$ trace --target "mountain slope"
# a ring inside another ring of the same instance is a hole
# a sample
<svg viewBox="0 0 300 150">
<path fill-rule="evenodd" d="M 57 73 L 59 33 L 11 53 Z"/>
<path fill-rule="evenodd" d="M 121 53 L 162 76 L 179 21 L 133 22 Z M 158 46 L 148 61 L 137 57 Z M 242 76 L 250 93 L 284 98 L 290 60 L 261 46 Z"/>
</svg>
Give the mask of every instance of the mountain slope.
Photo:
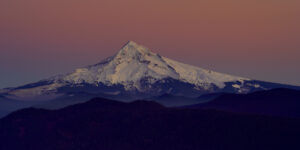
<svg viewBox="0 0 300 150">
<path fill-rule="evenodd" d="M 85 103 L 71 106 L 58 110 L 52 111 L 32 108 L 22 110 L 15 112 L 0 120 L 0 149 L 11 150 L 20 149 L 41 150 L 61 150 L 65 149 L 82 150 L 80 149 L 89 150 L 101 149 L 112 150 L 151 150 L 155 149 L 190 150 L 242 150 L 288 149 L 299 149 L 298 139 L 300 138 L 300 120 L 283 118 L 259 116 L 236 114 L 211 110 L 189 109 L 167 108 L 153 102 L 140 101 L 125 103 L 98 98 Z"/>
<path fill-rule="evenodd" d="M 279 84 L 259 81 L 249 79 L 220 73 L 189 65 L 175 61 L 152 52 L 147 48 L 132 41 L 130 41 L 122 47 L 119 52 L 97 64 L 77 69 L 73 72 L 63 75 L 56 76 L 34 83 L 14 88 L 6 89 L 0 91 L 0 113 L 1 111 L 1 101 L 6 101 L 10 99 L 19 101 L 32 102 L 38 101 L 42 106 L 42 103 L 53 106 L 52 101 L 57 106 L 62 107 L 71 104 L 85 101 L 93 97 L 100 97 L 111 98 L 123 101 L 131 101 L 137 99 L 148 99 L 166 94 L 183 97 L 191 98 L 195 98 L 205 94 L 225 92 L 228 93 L 247 93 L 255 91 L 264 90 L 283 87 L 288 88 L 300 89 L 300 87 Z M 176 105 L 191 105 L 199 102 L 194 100 L 184 102 L 176 103 Z M 175 104 L 168 103 L 169 106 L 175 106 Z"/>
<path fill-rule="evenodd" d="M 245 78 L 237 77 L 219 73 L 184 64 L 180 63 L 164 57 L 162 57 L 158 54 L 151 52 L 149 49 L 139 45 L 134 42 L 129 41 L 116 55 L 98 64 L 91 66 L 87 68 L 77 69 L 75 72 L 63 77 L 62 80 L 67 81 L 78 84 L 83 82 L 92 84 L 96 84 L 99 82 L 109 85 L 112 84 L 120 84 L 124 85 L 125 89 L 128 90 L 134 88 L 140 91 L 144 90 L 138 82 L 144 78 L 150 77 L 149 82 L 153 83 L 158 80 L 166 78 L 171 78 L 182 81 L 202 87 L 206 84 L 214 84 L 221 88 L 225 86 L 224 82 L 237 81 L 241 80 L 246 80 Z"/>
<path fill-rule="evenodd" d="M 205 103 L 198 104 L 185 107 L 189 108 L 215 109 L 218 110 L 236 112 L 242 113 L 259 114 L 274 116 L 295 117 L 300 118 L 300 91 L 296 90 L 279 88 L 281 89 L 275 89 L 264 91 L 260 91 L 248 94 L 225 94 L 221 95 L 214 99 Z"/>
<path fill-rule="evenodd" d="M 112 89 L 112 91 L 103 91 L 110 93 L 117 94 L 124 91 L 134 93 L 159 93 L 156 95 L 165 94 L 163 93 L 175 94 L 176 93 L 171 91 L 175 88 L 177 83 L 185 84 L 198 96 L 202 94 L 215 92 L 224 89 L 229 86 L 232 88 L 231 92 L 247 93 L 256 89 L 260 90 L 269 88 L 260 85 L 252 80 L 246 78 L 238 77 L 220 73 L 181 63 L 159 55 L 150 51 L 149 49 L 138 44 L 130 40 L 117 54 L 97 64 L 83 68 L 77 69 L 73 72 L 65 75 L 56 76 L 36 83 L 13 89 L 6 93 L 9 97 L 17 99 L 33 99 L 36 97 L 39 99 L 53 99 L 66 88 L 89 86 L 94 88 L 106 86 L 105 89 Z M 156 86 L 155 85 L 167 84 L 172 81 L 171 85 L 164 88 Z M 100 89 L 94 92 L 102 92 Z M 180 93 L 177 95 L 184 95 L 184 93 Z"/>
</svg>

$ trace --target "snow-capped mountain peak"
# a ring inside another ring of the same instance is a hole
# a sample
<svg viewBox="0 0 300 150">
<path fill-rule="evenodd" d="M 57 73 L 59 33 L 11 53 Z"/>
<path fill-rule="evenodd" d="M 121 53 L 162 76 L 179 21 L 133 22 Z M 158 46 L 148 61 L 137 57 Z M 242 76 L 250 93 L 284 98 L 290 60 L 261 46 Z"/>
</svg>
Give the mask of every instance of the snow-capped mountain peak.
<svg viewBox="0 0 300 150">
<path fill-rule="evenodd" d="M 78 69 L 68 74 L 56 76 L 30 85 L 25 88 L 14 89 L 7 92 L 10 96 L 17 97 L 25 97 L 31 99 L 36 96 L 54 94 L 63 89 L 74 89 L 72 91 L 79 87 L 87 86 L 96 88 L 96 91 L 101 92 L 106 89 L 111 89 L 116 92 L 121 91 L 127 91 L 130 93 L 150 93 L 154 94 L 173 93 L 177 94 L 182 90 L 181 87 L 177 87 L 177 85 L 186 86 L 187 91 L 192 91 L 194 95 L 200 95 L 204 93 L 210 93 L 218 90 L 225 89 L 226 83 L 230 82 L 235 83 L 232 87 L 242 92 L 246 92 L 249 90 L 243 88 L 244 81 L 248 81 L 250 79 L 220 73 L 190 65 L 178 62 L 168 58 L 160 56 L 159 54 L 153 52 L 148 48 L 131 41 L 129 41 L 114 55 L 94 65 Z M 101 89 L 102 86 L 106 87 Z M 117 89 L 113 87 L 118 87 Z"/>
<path fill-rule="evenodd" d="M 130 40 L 126 45 L 122 47 L 120 51 L 115 55 L 97 64 L 87 68 L 78 69 L 74 72 L 64 77 L 63 80 L 74 83 L 80 83 L 85 82 L 93 84 L 96 84 L 100 82 L 107 85 L 118 84 L 122 84 L 126 89 L 130 89 L 134 87 L 139 89 L 139 82 L 142 78 L 149 77 L 154 81 L 168 77 L 175 78 L 179 78 L 179 74 L 171 67 L 165 62 L 161 56 L 157 54 L 152 52 L 147 48 L 136 43 Z"/>
<path fill-rule="evenodd" d="M 242 81 L 248 79 L 215 72 L 208 70 L 185 64 L 163 57 L 158 54 L 152 52 L 147 48 L 136 43 L 137 42 L 130 41 L 125 45 L 123 46 L 117 54 L 97 64 L 90 67 L 78 69 L 74 72 L 63 77 L 64 81 L 70 82 L 75 84 L 84 83 L 96 84 L 101 83 L 108 85 L 120 84 L 124 86 L 126 90 L 136 89 L 140 91 L 141 89 L 140 81 L 143 79 L 148 78 L 150 83 L 154 83 L 159 80 L 162 80 L 166 78 L 170 78 L 195 85 L 207 89 L 216 86 L 222 88 L 225 86 L 225 82 L 236 81 Z"/>
<path fill-rule="evenodd" d="M 125 56 L 123 55 L 133 56 L 138 54 L 145 55 L 151 53 L 149 49 L 143 46 L 137 44 L 136 42 L 132 41 L 128 41 L 121 49 L 118 53 L 118 55 L 122 55 Z"/>
<path fill-rule="evenodd" d="M 26 101 L 30 101 L 34 103 L 41 103 L 50 108 L 62 107 L 88 100 L 94 97 L 102 97 L 125 101 L 140 99 L 156 100 L 164 105 L 173 106 L 180 106 L 200 103 L 198 97 L 205 94 L 225 92 L 234 93 L 247 93 L 255 91 L 282 87 L 300 89 L 300 87 L 296 87 L 259 81 L 249 79 L 230 75 L 216 72 L 209 70 L 186 64 L 161 56 L 147 48 L 132 41 L 129 41 L 114 55 L 96 64 L 82 68 L 77 69 L 70 73 L 56 76 L 37 82 L 14 88 L 0 90 L 0 103 L 6 111 L 6 104 L 2 105 L 1 104 L 11 101 L 11 102 L 20 101 L 23 105 L 19 108 L 30 106 L 22 102 Z M 171 95 L 170 99 L 160 99 L 159 97 L 164 94 Z M 180 96 L 178 100 L 171 98 L 174 96 Z M 202 100 L 207 101 L 207 97 Z M 4 109 L 0 108 L 0 112 Z"/>
</svg>

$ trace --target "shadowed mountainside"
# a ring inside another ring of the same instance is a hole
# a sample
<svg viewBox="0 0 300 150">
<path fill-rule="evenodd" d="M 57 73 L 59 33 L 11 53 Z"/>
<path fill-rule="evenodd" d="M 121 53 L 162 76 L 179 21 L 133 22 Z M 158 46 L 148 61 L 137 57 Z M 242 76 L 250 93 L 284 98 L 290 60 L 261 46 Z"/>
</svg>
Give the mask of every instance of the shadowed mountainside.
<svg viewBox="0 0 300 150">
<path fill-rule="evenodd" d="M 63 150 L 67 149 L 78 150 L 94 150 L 98 149 L 113 150 L 152 150 L 156 149 L 185 150 L 223 150 L 284 149 L 300 149 L 298 142 L 300 138 L 300 120 L 298 119 L 237 114 L 212 110 L 207 110 L 183 108 L 166 108 L 154 102 L 142 101 L 137 101 L 129 103 L 119 102 L 100 98 L 96 98 L 84 103 L 71 106 L 58 110 L 48 110 L 31 108 L 22 110 L 15 112 L 0 120 L 0 149 L 11 150 L 21 149 L 40 150 Z"/>
<path fill-rule="evenodd" d="M 296 90 L 280 88 L 266 91 L 260 91 L 248 94 L 224 94 L 211 101 L 204 103 L 188 106 L 186 108 L 198 108 L 213 109 L 227 111 L 245 113 L 256 114 L 260 114 L 273 116 L 296 117 L 300 118 L 300 91 Z"/>
</svg>

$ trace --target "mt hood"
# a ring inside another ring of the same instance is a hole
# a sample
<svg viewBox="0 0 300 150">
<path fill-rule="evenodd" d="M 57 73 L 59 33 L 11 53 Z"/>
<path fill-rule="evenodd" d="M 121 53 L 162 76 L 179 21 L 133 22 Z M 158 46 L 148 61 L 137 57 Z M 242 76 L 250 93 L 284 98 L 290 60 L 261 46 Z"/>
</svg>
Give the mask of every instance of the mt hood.
<svg viewBox="0 0 300 150">
<path fill-rule="evenodd" d="M 83 99 L 88 99 L 94 97 L 103 97 L 121 100 L 150 99 L 168 95 L 192 98 L 196 98 L 202 95 L 208 94 L 225 92 L 230 93 L 244 93 L 281 87 L 294 88 L 299 88 L 291 86 L 254 80 L 246 78 L 220 73 L 186 64 L 164 57 L 152 52 L 147 48 L 132 41 L 129 41 L 114 55 L 96 64 L 82 68 L 77 69 L 73 72 L 63 75 L 59 75 L 34 83 L 14 88 L 0 90 L 0 99 L 7 101 L 38 102 L 47 102 L 54 101 L 60 103 L 67 100 L 72 103 Z"/>
</svg>

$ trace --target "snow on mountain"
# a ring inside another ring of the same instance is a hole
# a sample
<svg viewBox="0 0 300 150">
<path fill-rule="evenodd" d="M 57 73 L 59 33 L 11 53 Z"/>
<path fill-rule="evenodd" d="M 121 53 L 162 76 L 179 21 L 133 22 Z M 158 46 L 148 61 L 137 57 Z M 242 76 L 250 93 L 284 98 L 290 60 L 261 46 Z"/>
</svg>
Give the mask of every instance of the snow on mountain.
<svg viewBox="0 0 300 150">
<path fill-rule="evenodd" d="M 247 93 L 252 91 L 269 89 L 275 87 L 283 87 L 281 85 L 257 81 L 244 78 L 216 72 L 182 63 L 173 60 L 152 52 L 147 48 L 132 41 L 130 41 L 122 47 L 119 52 L 97 64 L 77 69 L 75 71 L 68 74 L 56 76 L 39 82 L 11 89 L 1 94 L 11 99 L 24 100 L 42 99 L 47 100 L 55 98 L 70 92 L 74 92 L 100 93 L 104 94 L 115 93 L 124 93 L 128 95 L 133 95 L 137 93 L 144 95 L 142 98 L 147 96 L 165 94 L 163 93 L 185 96 L 199 96 L 203 94 L 218 92 Z"/>
<path fill-rule="evenodd" d="M 6 115 L 15 110 L 31 106 L 34 107 L 41 107 L 49 109 L 55 109 L 78 103 L 83 102 L 95 97 L 100 97 L 124 101 L 130 101 L 138 99 L 145 99 L 158 102 L 166 106 L 180 106 L 196 104 L 206 102 L 212 100 L 219 93 L 247 93 L 255 91 L 277 88 L 288 88 L 300 90 L 300 87 L 260 81 L 224 74 L 178 62 L 160 55 L 152 52 L 147 48 L 132 41 L 130 41 L 121 48 L 119 52 L 97 64 L 77 69 L 70 73 L 62 75 L 58 75 L 41 81 L 14 88 L 8 88 L 0 90 L 0 117 Z"/>
<path fill-rule="evenodd" d="M 83 82 L 93 84 L 101 82 L 107 85 L 116 84 L 121 84 L 125 86 L 128 90 L 132 87 L 129 87 L 131 84 L 138 89 L 139 80 L 144 77 L 151 77 L 155 80 L 162 79 L 166 77 L 177 78 L 180 76 L 176 72 L 157 54 L 153 53 L 146 48 L 139 45 L 131 41 L 130 41 L 114 56 L 95 65 L 84 68 L 78 69 L 74 72 L 65 76 L 62 80 L 70 82 L 76 84 Z"/>
<path fill-rule="evenodd" d="M 159 80 L 166 78 L 171 78 L 199 86 L 210 86 L 210 84 L 214 84 L 220 88 L 225 87 L 225 82 L 250 80 L 245 78 L 233 76 L 212 71 L 181 63 L 161 56 L 158 54 L 152 52 L 147 48 L 136 43 L 130 40 L 117 54 L 103 61 L 98 64 L 85 68 L 77 69 L 76 71 L 65 76 L 61 80 L 73 83 L 74 84 L 83 83 L 96 84 L 100 82 L 106 85 L 118 84 L 122 84 L 128 90 L 133 88 L 140 89 L 139 81 L 143 78 L 147 77 L 151 77 L 151 82 L 153 83 Z"/>
<path fill-rule="evenodd" d="M 173 68 L 179 74 L 179 78 L 178 79 L 183 81 L 186 82 L 197 85 L 197 86 L 201 86 L 204 84 L 214 84 L 218 86 L 220 88 L 224 88 L 225 86 L 225 82 L 229 82 L 238 81 L 242 82 L 245 80 L 250 80 L 250 79 L 239 77 L 221 73 L 216 72 L 209 70 L 204 69 L 186 64 L 181 63 L 167 58 L 163 57 L 166 63 Z"/>
</svg>

